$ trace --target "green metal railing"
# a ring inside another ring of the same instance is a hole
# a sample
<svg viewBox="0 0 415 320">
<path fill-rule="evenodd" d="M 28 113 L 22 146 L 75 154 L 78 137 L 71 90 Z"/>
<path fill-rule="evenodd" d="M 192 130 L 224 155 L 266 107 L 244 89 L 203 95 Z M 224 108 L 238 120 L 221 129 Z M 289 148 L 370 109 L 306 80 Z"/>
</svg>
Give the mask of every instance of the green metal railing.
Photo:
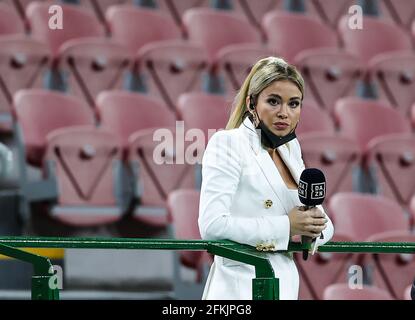
<svg viewBox="0 0 415 320">
<path fill-rule="evenodd" d="M 253 299 L 266 300 L 279 299 L 279 281 L 276 277 L 268 258 L 269 252 L 258 251 L 253 247 L 229 241 L 182 240 L 162 239 L 116 238 L 75 238 L 41 237 L 0 237 L 0 254 L 34 264 L 34 275 L 32 279 L 32 299 L 54 300 L 59 298 L 59 290 L 49 285 L 52 275 L 50 271 L 52 266 L 48 258 L 26 252 L 16 248 L 65 248 L 88 249 L 110 249 L 165 250 L 205 250 L 212 254 L 248 264 L 255 267 L 256 278 L 253 279 Z M 318 252 L 349 253 L 415 253 L 415 243 L 390 243 L 368 242 L 330 242 L 318 248 Z M 310 249 L 310 244 L 290 243 L 287 252 L 294 252 Z"/>
</svg>

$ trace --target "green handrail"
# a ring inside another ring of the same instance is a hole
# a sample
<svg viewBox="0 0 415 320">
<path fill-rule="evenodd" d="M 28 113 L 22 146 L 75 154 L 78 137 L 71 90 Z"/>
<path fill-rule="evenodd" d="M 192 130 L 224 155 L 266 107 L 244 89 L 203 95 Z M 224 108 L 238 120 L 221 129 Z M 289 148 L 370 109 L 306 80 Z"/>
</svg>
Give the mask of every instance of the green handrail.
<svg viewBox="0 0 415 320">
<path fill-rule="evenodd" d="M 256 277 L 253 281 L 253 299 L 279 299 L 279 282 L 268 259 L 270 252 L 257 251 L 254 247 L 233 242 L 228 240 L 218 241 L 192 240 L 162 239 L 118 238 L 72 238 L 50 237 L 0 237 L 0 253 L 25 261 L 31 261 L 35 266 L 36 272 L 40 272 L 44 276 L 50 277 L 46 270 L 46 264 L 50 269 L 50 261 L 46 258 L 28 253 L 14 248 L 66 248 L 89 249 L 130 249 L 171 250 L 207 250 L 209 253 L 255 266 Z M 415 243 L 407 243 L 353 242 L 330 242 L 318 248 L 319 252 L 360 253 L 415 253 Z M 32 282 L 32 292 L 42 292 L 36 295 L 32 294 L 32 298 L 47 299 L 58 299 L 57 289 L 45 288 L 44 283 Z M 286 252 L 295 252 L 309 249 L 311 245 L 291 242 Z"/>
</svg>

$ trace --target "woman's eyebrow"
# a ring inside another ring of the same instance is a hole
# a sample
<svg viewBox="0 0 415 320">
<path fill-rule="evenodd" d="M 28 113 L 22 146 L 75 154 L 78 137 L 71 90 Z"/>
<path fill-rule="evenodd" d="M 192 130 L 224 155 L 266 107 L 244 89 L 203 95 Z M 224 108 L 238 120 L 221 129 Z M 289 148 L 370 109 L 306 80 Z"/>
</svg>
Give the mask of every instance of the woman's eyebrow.
<svg viewBox="0 0 415 320">
<path fill-rule="evenodd" d="M 268 98 L 273 97 L 281 99 L 283 98 L 281 96 L 277 94 L 272 93 L 268 95 Z M 301 98 L 297 96 L 293 96 L 295 97 L 292 97 L 288 100 L 301 100 Z"/>
</svg>

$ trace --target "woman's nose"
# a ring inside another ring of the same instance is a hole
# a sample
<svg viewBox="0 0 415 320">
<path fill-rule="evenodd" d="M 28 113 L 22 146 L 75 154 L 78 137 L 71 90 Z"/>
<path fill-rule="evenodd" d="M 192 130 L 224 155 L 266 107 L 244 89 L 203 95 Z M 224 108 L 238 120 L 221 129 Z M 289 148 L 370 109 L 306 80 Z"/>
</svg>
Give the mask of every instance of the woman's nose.
<svg viewBox="0 0 415 320">
<path fill-rule="evenodd" d="M 279 109 L 277 115 L 278 116 L 282 118 L 287 118 L 288 116 L 288 105 L 285 103 L 283 103 Z"/>
</svg>

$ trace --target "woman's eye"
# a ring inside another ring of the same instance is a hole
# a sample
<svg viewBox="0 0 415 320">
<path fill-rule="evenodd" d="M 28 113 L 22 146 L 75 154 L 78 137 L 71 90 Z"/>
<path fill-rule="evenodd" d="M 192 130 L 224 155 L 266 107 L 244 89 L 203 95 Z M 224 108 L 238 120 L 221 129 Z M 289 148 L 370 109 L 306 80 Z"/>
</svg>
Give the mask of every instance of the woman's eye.
<svg viewBox="0 0 415 320">
<path fill-rule="evenodd" d="M 277 99 L 273 98 L 269 99 L 268 98 L 268 103 L 274 106 L 278 104 L 279 103 Z"/>
<path fill-rule="evenodd" d="M 300 104 L 300 102 L 298 101 L 293 101 L 289 103 L 289 105 L 291 108 L 295 108 L 299 106 Z"/>
</svg>

